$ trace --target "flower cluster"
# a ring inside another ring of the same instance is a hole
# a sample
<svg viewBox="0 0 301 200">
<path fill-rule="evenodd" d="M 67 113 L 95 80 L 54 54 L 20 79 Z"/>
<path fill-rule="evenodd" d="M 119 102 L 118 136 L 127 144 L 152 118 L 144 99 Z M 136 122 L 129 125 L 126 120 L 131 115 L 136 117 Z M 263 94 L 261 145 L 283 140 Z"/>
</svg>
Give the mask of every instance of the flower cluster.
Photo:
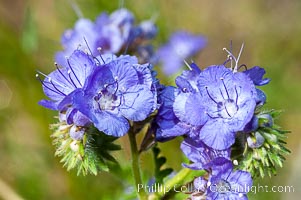
<svg viewBox="0 0 301 200">
<path fill-rule="evenodd" d="M 282 131 L 273 121 L 279 112 L 273 110 L 267 111 L 262 109 L 266 102 L 266 95 L 259 87 L 269 83 L 271 79 L 263 78 L 266 70 L 257 66 L 250 69 L 241 70 L 245 65 L 238 66 L 240 54 L 237 58 L 228 50 L 224 49 L 228 54 L 228 59 L 224 64 L 211 66 L 201 69 L 194 63 L 188 64 L 185 60 L 203 49 L 207 40 L 202 36 L 180 31 L 172 35 L 169 42 L 156 50 L 151 44 L 157 33 L 157 29 L 152 20 L 144 21 L 137 25 L 131 12 L 125 9 L 119 9 L 111 14 L 103 13 L 93 22 L 88 19 L 79 19 L 74 28 L 66 31 L 62 37 L 62 45 L 64 49 L 56 54 L 55 70 L 47 75 L 41 72 L 36 75 L 42 84 L 43 90 L 48 99 L 41 100 L 39 104 L 49 109 L 58 111 L 59 122 L 52 126 L 54 130 L 53 138 L 57 156 L 61 156 L 67 169 L 78 168 L 78 174 L 96 173 L 100 171 L 109 170 L 109 162 L 117 162 L 110 152 L 121 148 L 113 142 L 128 133 L 133 153 L 133 168 L 139 171 L 137 154 L 152 148 L 155 160 L 155 181 L 162 182 L 172 172 L 171 168 L 161 169 L 167 159 L 160 154 L 160 149 L 155 143 L 169 141 L 177 137 L 183 138 L 180 148 L 190 162 L 182 164 L 184 168 L 205 172 L 202 176 L 191 178 L 185 182 L 192 182 L 197 190 L 191 194 L 190 199 L 236 199 L 240 198 L 247 199 L 246 195 L 254 177 L 275 174 L 277 166 L 282 166 L 284 155 L 289 153 L 284 141 L 286 131 Z M 156 77 L 157 73 L 152 66 L 162 66 L 162 72 L 168 75 L 178 72 L 184 62 L 189 69 L 182 72 L 175 80 L 175 86 L 161 84 Z M 135 136 L 143 133 L 143 139 L 138 152 Z M 136 180 L 140 179 L 139 172 L 134 174 Z M 230 61 L 231 66 L 227 67 Z"/>
<path fill-rule="evenodd" d="M 145 44 L 147 40 L 151 39 L 157 34 L 157 29 L 152 20 L 146 20 L 135 26 L 135 19 L 133 14 L 126 9 L 122 8 L 109 15 L 107 13 L 103 13 L 98 16 L 94 22 L 88 19 L 82 18 L 77 21 L 74 28 L 66 30 L 62 36 L 61 40 L 64 50 L 56 54 L 56 62 L 60 65 L 65 65 L 66 63 L 65 56 L 69 57 L 75 49 L 87 51 L 93 55 L 97 56 L 103 53 L 111 53 L 116 54 L 128 50 L 133 49 L 133 51 L 138 51 L 138 53 L 142 54 L 143 49 L 147 49 L 148 44 Z"/>
<path fill-rule="evenodd" d="M 234 57 L 232 53 L 226 50 L 229 54 L 230 59 L 235 61 L 235 66 L 229 68 L 225 66 L 226 62 L 222 65 L 212 65 L 202 70 L 194 63 L 188 66 L 190 69 L 184 72 L 175 79 L 176 87 L 165 87 L 159 96 L 160 107 L 156 120 L 158 127 L 156 134 L 157 141 L 167 141 L 176 137 L 183 135 L 185 139 L 181 144 L 181 148 L 183 152 L 191 162 L 190 164 L 183 164 L 183 166 L 194 170 L 204 170 L 208 172 L 207 182 L 201 193 L 192 194 L 192 196 L 207 196 L 208 199 L 224 199 L 226 195 L 229 198 L 233 195 L 246 198 L 245 194 L 249 191 L 237 192 L 234 186 L 245 184 L 249 186 L 252 182 L 252 176 L 255 177 L 260 173 L 263 178 L 265 170 L 268 175 L 274 174 L 276 170 L 275 165 L 282 166 L 283 156 L 289 152 L 282 144 L 285 131 L 273 127 L 273 112 L 266 113 L 261 111 L 263 106 L 266 102 L 266 96 L 264 92 L 256 87 L 264 85 L 269 83 L 270 79 L 264 78 L 265 70 L 258 66 L 242 71 L 238 70 L 245 65 L 238 66 L 238 62 L 239 58 Z M 215 191 L 212 190 L 212 183 L 215 183 Z M 237 165 L 234 170 L 231 161 Z M 273 141 L 274 142 L 275 148 L 271 147 Z M 275 143 L 279 138 L 280 144 Z M 266 123 L 259 123 L 263 119 Z M 257 155 L 256 160 L 252 160 Z M 237 178 L 232 180 L 232 176 Z M 226 186 L 227 190 L 223 190 Z"/>
</svg>

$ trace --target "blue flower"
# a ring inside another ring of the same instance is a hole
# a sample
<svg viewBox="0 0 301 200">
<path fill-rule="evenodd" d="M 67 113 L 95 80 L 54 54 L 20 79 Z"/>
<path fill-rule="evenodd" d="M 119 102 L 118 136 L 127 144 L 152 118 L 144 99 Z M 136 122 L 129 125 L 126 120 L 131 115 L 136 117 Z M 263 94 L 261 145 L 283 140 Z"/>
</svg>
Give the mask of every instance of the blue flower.
<svg viewBox="0 0 301 200">
<path fill-rule="evenodd" d="M 173 138 L 176 136 L 182 135 L 190 131 L 191 126 L 181 122 L 180 121 L 175 115 L 173 109 L 173 104 L 176 96 L 178 92 L 178 89 L 174 87 L 170 86 L 167 87 L 165 87 L 162 91 L 158 92 L 158 102 L 160 105 L 155 121 L 158 126 L 158 128 L 156 134 L 156 140 L 159 141 L 165 141 Z"/>
<path fill-rule="evenodd" d="M 96 68 L 93 73 L 89 76 L 83 89 L 78 89 L 73 96 L 73 106 L 89 118 L 100 131 L 102 131 L 108 135 L 119 137 L 127 133 L 129 126 L 128 120 L 137 121 L 143 121 L 156 107 L 156 91 L 152 89 L 152 78 L 150 69 L 148 68 L 148 64 L 143 65 L 139 65 L 134 57 L 127 56 L 123 56 Z"/>
<path fill-rule="evenodd" d="M 187 167 L 196 170 L 201 170 L 205 169 L 209 170 L 209 163 L 213 161 L 215 159 L 219 157 L 222 157 L 230 160 L 230 149 L 224 150 L 215 150 L 205 145 L 202 141 L 198 141 L 190 138 L 186 138 L 181 144 L 181 149 L 188 159 L 194 163 L 187 165 L 188 164 L 183 164 L 184 167 Z"/>
<path fill-rule="evenodd" d="M 187 32 L 181 31 L 174 33 L 171 37 L 169 42 L 165 45 L 158 49 L 158 51 L 157 55 L 160 62 L 162 62 L 163 66 L 163 72 L 168 75 L 170 75 L 176 73 L 183 65 L 183 61 L 188 58 L 194 55 L 202 49 L 206 44 L 206 40 L 203 36 L 197 35 L 193 35 Z"/>
<path fill-rule="evenodd" d="M 65 58 L 66 56 L 70 56 L 74 49 L 85 51 L 92 55 L 96 57 L 101 54 L 106 53 L 111 53 L 116 54 L 122 50 L 127 50 L 138 37 L 143 40 L 147 39 L 156 34 L 155 27 L 154 25 L 147 21 L 139 25 L 135 26 L 134 21 L 134 17 L 132 13 L 126 9 L 122 8 L 122 9 L 117 10 L 109 15 L 105 13 L 100 14 L 94 22 L 84 18 L 79 19 L 75 24 L 74 29 L 70 29 L 66 30 L 62 36 L 61 42 L 64 48 L 64 50 L 57 53 L 56 58 L 57 63 L 62 66 L 66 66 L 67 64 Z M 135 51 L 140 47 L 140 43 L 134 45 Z M 137 32 L 138 29 L 139 34 L 132 34 Z"/>
<path fill-rule="evenodd" d="M 249 78 L 244 74 L 239 72 L 235 73 L 224 66 L 210 66 L 201 72 L 198 78 L 198 92 L 194 93 L 181 93 L 175 100 L 173 107 L 175 114 L 182 122 L 196 126 L 202 126 L 199 133 L 199 138 L 208 146 L 215 149 L 222 150 L 229 148 L 235 142 L 235 133 L 238 131 L 242 131 L 245 126 L 252 118 L 256 104 L 255 100 L 256 94 L 255 86 Z"/>
<path fill-rule="evenodd" d="M 45 78 L 42 82 L 45 95 L 52 100 L 40 100 L 39 104 L 47 108 L 55 110 L 63 110 L 65 106 L 58 106 L 62 103 L 69 100 L 71 98 L 72 92 L 78 88 L 82 88 L 84 85 L 88 76 L 92 73 L 96 66 L 93 60 L 90 56 L 83 52 L 78 50 L 75 50 L 70 57 L 66 59 L 67 66 L 61 68 L 56 65 L 57 69 L 49 74 L 50 75 L 45 75 Z"/>
<path fill-rule="evenodd" d="M 223 159 L 216 159 L 212 168 L 212 173 L 208 181 L 207 186 L 207 199 L 212 200 L 235 199 L 248 199 L 246 194 L 250 191 L 252 184 L 252 179 L 250 173 L 245 171 L 239 170 L 234 171 L 233 166 L 231 162 Z"/>
<path fill-rule="evenodd" d="M 55 57 L 57 63 L 61 66 L 67 66 L 68 64 L 66 61 L 66 57 L 69 57 L 73 52 L 76 49 L 80 50 L 85 51 L 91 50 L 93 55 L 97 55 L 98 54 L 97 49 L 101 45 L 105 47 L 108 45 L 101 44 L 97 44 L 97 41 L 99 37 L 94 23 L 88 19 L 79 19 L 76 23 L 74 29 L 69 29 L 64 32 L 61 39 L 61 42 L 63 46 L 64 50 L 60 52 L 57 53 Z M 87 45 L 87 44 L 89 44 L 89 49 Z"/>
<path fill-rule="evenodd" d="M 172 86 L 168 86 L 161 90 L 158 94 L 158 102 L 160 106 L 158 110 L 157 116 L 155 121 L 159 127 L 156 134 L 156 139 L 159 141 L 165 141 L 172 138 L 176 136 L 183 135 L 194 129 L 192 125 L 179 120 L 174 111 L 174 103 L 176 98 L 179 99 L 178 96 L 181 92 L 185 93 L 194 92 L 198 91 L 197 84 L 197 78 L 201 71 L 193 62 L 190 66 L 191 70 L 183 72 L 182 75 L 176 78 L 176 82 L 178 89 Z M 182 99 L 184 103 L 185 100 Z"/>
<path fill-rule="evenodd" d="M 78 140 L 82 139 L 85 130 L 83 127 L 88 125 L 91 123 L 89 119 L 75 108 L 73 107 L 72 102 L 73 94 L 78 88 L 82 88 L 85 83 L 87 78 L 96 67 L 92 57 L 81 51 L 77 50 L 72 53 L 72 55 L 66 59 L 67 66 L 63 67 L 56 65 L 57 69 L 48 75 L 44 75 L 46 79 L 42 80 L 38 77 L 42 84 L 44 92 L 51 100 L 41 100 L 39 104 L 47 108 L 55 110 L 59 110 L 59 117 L 60 121 L 72 126 L 70 130 L 70 136 L 74 139 Z"/>
</svg>

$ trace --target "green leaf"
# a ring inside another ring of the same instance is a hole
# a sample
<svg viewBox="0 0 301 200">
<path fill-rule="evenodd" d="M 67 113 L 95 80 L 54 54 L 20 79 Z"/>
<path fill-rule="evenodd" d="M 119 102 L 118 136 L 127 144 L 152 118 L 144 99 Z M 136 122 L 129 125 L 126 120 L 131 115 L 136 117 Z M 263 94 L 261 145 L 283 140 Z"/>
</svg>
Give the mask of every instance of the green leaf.
<svg viewBox="0 0 301 200">
<path fill-rule="evenodd" d="M 52 135 L 53 141 L 54 146 L 55 144 L 56 150 L 55 155 L 61 157 L 61 161 L 68 171 L 72 169 L 77 168 L 77 174 L 80 175 L 80 174 L 87 175 L 88 173 L 96 175 L 101 171 L 109 171 L 109 165 L 112 166 L 111 163 L 117 164 L 117 161 L 111 154 L 112 151 L 116 151 L 121 149 L 119 145 L 112 143 L 118 138 L 108 136 L 101 132 L 93 126 L 89 127 L 85 127 L 86 131 L 84 135 L 83 139 L 78 141 L 71 138 L 69 133 L 71 126 L 66 125 L 64 121 L 59 123 L 51 126 L 54 131 Z"/>
<path fill-rule="evenodd" d="M 285 147 L 286 143 L 284 140 L 287 138 L 286 134 L 290 132 L 282 129 L 275 122 L 275 118 L 280 116 L 281 111 L 273 110 L 260 110 L 263 108 L 258 108 L 256 114 L 259 119 L 259 125 L 258 129 L 253 132 L 249 133 L 250 137 L 254 136 L 256 132 L 261 134 L 264 139 L 264 143 L 260 147 L 254 148 L 250 148 L 245 141 L 247 137 L 245 133 L 238 134 L 238 139 L 242 142 L 238 143 L 237 141 L 233 147 L 234 151 L 233 152 L 232 157 L 238 160 L 239 165 L 235 168 L 245 170 L 251 173 L 252 177 L 257 177 L 259 176 L 263 178 L 266 175 L 270 176 L 275 175 L 277 171 L 277 167 L 283 167 L 283 163 L 285 159 L 285 155 L 289 155 L 290 150 Z M 271 116 L 272 118 L 267 117 L 267 115 Z M 269 123 L 269 120 L 271 121 L 274 123 Z"/>
<path fill-rule="evenodd" d="M 155 175 L 156 183 L 160 183 L 159 184 L 163 183 L 163 179 L 168 176 L 168 175 L 172 173 L 173 169 L 172 168 L 168 168 L 162 169 L 164 164 L 166 163 L 166 158 L 162 156 L 159 155 L 161 151 L 160 150 L 157 146 L 154 146 L 152 149 L 154 157 L 155 171 Z"/>
</svg>

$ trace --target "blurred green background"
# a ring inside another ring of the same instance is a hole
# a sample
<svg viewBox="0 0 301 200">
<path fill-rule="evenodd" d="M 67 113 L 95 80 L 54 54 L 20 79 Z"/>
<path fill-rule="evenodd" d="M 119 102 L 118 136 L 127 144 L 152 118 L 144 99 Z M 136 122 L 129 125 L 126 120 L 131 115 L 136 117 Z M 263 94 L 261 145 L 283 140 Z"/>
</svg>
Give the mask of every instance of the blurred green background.
<svg viewBox="0 0 301 200">
<path fill-rule="evenodd" d="M 55 121 L 53 117 L 56 113 L 43 108 L 36 103 L 44 96 L 39 82 L 35 80 L 36 69 L 48 73 L 54 69 L 53 62 L 54 53 L 61 49 L 60 42 L 60 36 L 66 28 L 72 28 L 77 17 L 71 6 L 71 1 L 53 0 L 1 0 L 0 5 L 0 198 L 12 200 L 17 199 L 39 200 L 44 199 L 124 199 L 120 195 L 124 186 L 123 177 L 131 176 L 128 168 L 124 167 L 124 173 L 118 177 L 105 173 L 95 176 L 77 177 L 75 172 L 67 172 L 59 162 L 59 158 L 54 157 L 54 148 L 51 144 L 49 125 Z M 158 43 L 166 40 L 173 31 L 181 29 L 204 34 L 208 39 L 208 45 L 195 60 L 197 64 L 203 67 L 213 64 L 220 64 L 225 60 L 226 54 L 222 51 L 222 47 L 229 47 L 230 40 L 233 40 L 234 53 L 238 51 L 242 42 L 246 42 L 240 63 L 244 63 L 249 66 L 260 65 L 268 71 L 266 77 L 272 78 L 272 82 L 263 88 L 268 97 L 268 107 L 285 110 L 279 122 L 284 128 L 292 131 L 287 140 L 288 146 L 292 152 L 277 176 L 255 181 L 261 185 L 269 185 L 294 186 L 294 193 L 267 193 L 263 192 L 249 195 L 250 200 L 271 199 L 278 200 L 282 199 L 289 200 L 300 199 L 301 191 L 301 176 L 300 172 L 301 158 L 300 134 L 301 124 L 301 1 L 295 0 L 288 1 L 258 0 L 238 1 L 230 0 L 226 1 L 214 0 L 203 1 L 199 0 L 172 0 L 168 1 L 152 0 L 137 1 L 133 0 L 125 0 L 124 5 L 136 15 L 138 21 L 156 16 L 159 29 Z M 78 0 L 77 3 L 84 16 L 93 20 L 100 12 L 105 11 L 111 12 L 119 7 L 119 1 Z M 166 164 L 180 170 L 182 155 L 179 149 L 179 141 L 161 145 L 164 154 L 169 158 Z M 116 156 L 126 167 L 130 160 L 127 148 L 127 137 L 119 141 L 124 149 Z M 141 163 L 147 174 L 152 175 L 151 153 L 147 153 L 143 155 Z M 167 79 L 166 82 L 172 83 L 173 79 Z"/>
</svg>

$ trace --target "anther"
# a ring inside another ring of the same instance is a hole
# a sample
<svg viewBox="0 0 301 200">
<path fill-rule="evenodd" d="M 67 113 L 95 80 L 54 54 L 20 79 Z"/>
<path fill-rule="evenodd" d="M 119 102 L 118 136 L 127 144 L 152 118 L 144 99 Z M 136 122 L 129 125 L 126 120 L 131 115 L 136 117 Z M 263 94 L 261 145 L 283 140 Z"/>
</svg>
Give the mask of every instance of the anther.
<svg viewBox="0 0 301 200">
<path fill-rule="evenodd" d="M 102 48 L 100 47 L 98 47 L 97 50 L 99 53 L 99 55 L 104 65 L 105 64 L 106 64 L 101 54 L 102 52 Z M 99 61 L 99 63 L 100 63 L 100 62 Z"/>
<path fill-rule="evenodd" d="M 47 75 L 38 70 L 37 71 L 38 73 L 44 76 L 44 77 L 49 79 L 50 77 Z M 59 83 L 59 82 L 54 81 L 56 84 L 62 87 L 67 87 L 62 85 Z M 51 79 L 50 78 L 50 80 L 51 80 Z"/>
<path fill-rule="evenodd" d="M 41 77 L 40 79 L 39 74 L 34 75 L 36 76 L 37 80 L 39 80 L 42 85 L 46 88 L 50 90 L 55 93 L 60 94 L 62 93 L 59 91 L 55 91 L 57 90 L 52 89 L 45 84 L 43 80 L 41 80 Z M 63 94 L 63 95 L 67 96 L 64 94 Z"/>
<path fill-rule="evenodd" d="M 56 62 L 54 63 L 57 69 L 61 75 L 66 81 L 72 85 L 72 84 L 69 79 L 67 79 L 58 66 L 58 64 Z"/>
</svg>

